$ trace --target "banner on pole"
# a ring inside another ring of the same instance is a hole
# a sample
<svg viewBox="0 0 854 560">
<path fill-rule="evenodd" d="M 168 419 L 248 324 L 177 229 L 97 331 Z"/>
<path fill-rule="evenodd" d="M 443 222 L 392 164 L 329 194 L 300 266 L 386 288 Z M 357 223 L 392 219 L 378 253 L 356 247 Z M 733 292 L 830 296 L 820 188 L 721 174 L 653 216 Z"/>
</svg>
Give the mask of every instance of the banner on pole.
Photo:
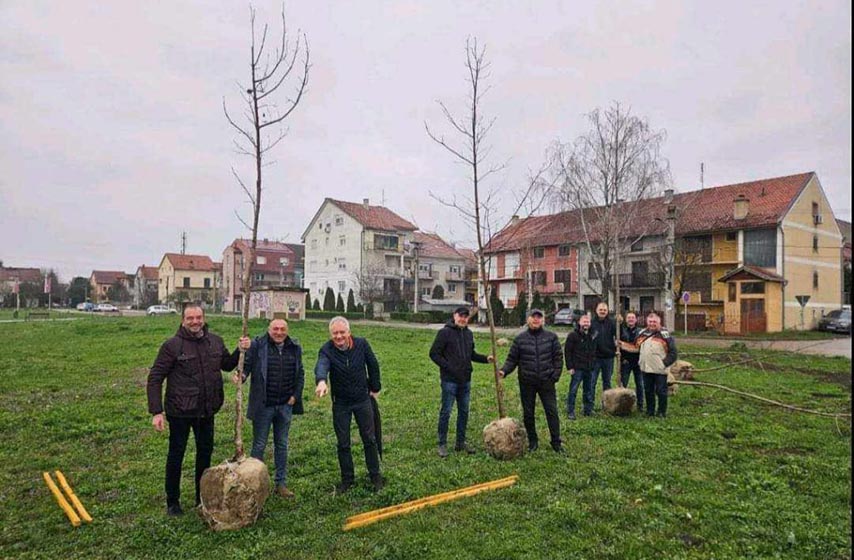
<svg viewBox="0 0 854 560">
<path fill-rule="evenodd" d="M 19 292 L 19 282 L 17 279 L 14 281 L 12 293 L 14 294 L 18 294 Z"/>
<path fill-rule="evenodd" d="M 46 294 L 50 294 L 51 292 L 51 278 L 49 275 L 45 276 L 44 287 L 44 293 Z"/>
</svg>

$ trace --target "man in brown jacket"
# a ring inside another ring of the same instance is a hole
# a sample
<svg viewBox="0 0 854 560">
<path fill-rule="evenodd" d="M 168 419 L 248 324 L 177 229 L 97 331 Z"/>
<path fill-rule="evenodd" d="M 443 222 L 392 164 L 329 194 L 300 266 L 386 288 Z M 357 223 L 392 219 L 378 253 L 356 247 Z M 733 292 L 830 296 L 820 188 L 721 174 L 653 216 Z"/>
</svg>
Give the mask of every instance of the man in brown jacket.
<svg viewBox="0 0 854 560">
<path fill-rule="evenodd" d="M 203 309 L 195 304 L 184 308 L 181 326 L 175 335 L 162 345 L 148 376 L 147 391 L 149 413 L 153 414 L 152 425 L 159 432 L 164 430 L 166 420 L 169 424 L 169 447 L 166 464 L 165 486 L 167 501 L 167 515 L 174 516 L 183 514 L 180 504 L 180 481 L 182 464 L 190 431 L 192 428 L 196 446 L 195 475 L 195 504 L 199 504 L 199 483 L 204 470 L 210 466 L 214 437 L 214 416 L 222 406 L 224 398 L 222 370 L 231 371 L 237 366 L 240 351 L 228 352 L 221 337 L 209 332 L 205 323 Z M 162 396 L 162 386 L 166 379 L 165 408 Z"/>
</svg>

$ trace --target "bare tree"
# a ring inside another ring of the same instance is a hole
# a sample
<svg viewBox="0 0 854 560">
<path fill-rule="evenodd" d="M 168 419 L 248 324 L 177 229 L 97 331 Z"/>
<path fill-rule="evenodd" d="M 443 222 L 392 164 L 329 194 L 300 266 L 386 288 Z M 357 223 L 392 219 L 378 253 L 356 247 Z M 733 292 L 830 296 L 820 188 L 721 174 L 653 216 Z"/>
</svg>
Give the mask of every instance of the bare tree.
<svg viewBox="0 0 854 560">
<path fill-rule="evenodd" d="M 586 116 L 591 128 L 570 144 L 555 144 L 551 151 L 555 179 L 550 198 L 561 210 L 577 210 L 587 251 L 601 284 L 599 290 L 603 297 L 611 296 L 619 304 L 620 251 L 647 233 L 641 219 L 645 206 L 636 202 L 657 196 L 671 183 L 669 164 L 660 152 L 666 137 L 665 131 L 652 129 L 646 120 L 632 114 L 617 102 L 606 109 L 597 109 Z"/>
<path fill-rule="evenodd" d="M 385 267 L 377 262 L 370 261 L 363 264 L 359 271 L 353 273 L 357 288 L 356 292 L 359 298 L 364 305 L 366 317 L 368 314 L 368 309 L 370 309 L 372 315 L 375 302 L 381 301 L 384 296 Z"/>
<path fill-rule="evenodd" d="M 248 335 L 248 320 L 252 269 L 256 254 L 258 227 L 262 196 L 262 168 L 270 164 L 266 160 L 270 151 L 277 146 L 287 134 L 286 120 L 299 104 L 307 88 L 310 65 L 309 48 L 306 35 L 297 30 L 296 40 L 292 42 L 287 31 L 284 8 L 281 13 L 282 27 L 280 41 L 271 53 L 267 45 L 268 27 L 265 23 L 259 39 L 255 27 L 256 13 L 254 8 L 250 7 L 251 36 L 249 65 L 250 81 L 247 85 L 237 83 L 244 105 L 241 119 L 234 120 L 223 98 L 223 111 L 228 122 L 237 133 L 234 145 L 239 154 L 253 158 L 255 177 L 254 189 L 250 189 L 233 167 L 232 173 L 252 207 L 251 227 L 236 211 L 237 218 L 252 232 L 251 245 L 243 257 L 243 337 Z M 237 386 L 235 440 L 235 459 L 241 459 L 244 455 L 242 436 L 242 384 Z M 243 373 L 245 352 L 241 351 L 237 372 Z"/>
<path fill-rule="evenodd" d="M 492 236 L 491 222 L 498 205 L 497 189 L 483 191 L 483 183 L 490 176 L 503 169 L 505 164 L 488 164 L 491 147 L 486 140 L 496 118 L 486 119 L 480 111 L 482 99 L 489 88 L 484 83 L 489 77 L 490 63 L 485 60 L 485 47 L 479 46 L 476 38 L 469 38 L 466 43 L 466 60 L 467 80 L 470 89 L 467 98 L 468 106 L 460 117 L 455 117 L 443 102 L 437 101 L 457 140 L 449 140 L 442 134 L 435 133 L 425 121 L 425 132 L 433 141 L 470 169 L 471 196 L 454 196 L 450 201 L 433 195 L 434 199 L 458 212 L 476 235 L 480 290 L 484 295 L 491 340 L 491 355 L 496 356 L 496 344 L 495 321 L 491 303 L 491 289 L 485 250 Z M 523 208 L 532 211 L 540 205 L 532 202 L 534 193 L 544 191 L 538 184 L 545 168 L 532 176 L 526 191 L 518 194 L 514 214 Z M 506 418 L 503 381 L 498 372 L 498 364 L 494 362 L 493 366 L 499 418 Z"/>
</svg>

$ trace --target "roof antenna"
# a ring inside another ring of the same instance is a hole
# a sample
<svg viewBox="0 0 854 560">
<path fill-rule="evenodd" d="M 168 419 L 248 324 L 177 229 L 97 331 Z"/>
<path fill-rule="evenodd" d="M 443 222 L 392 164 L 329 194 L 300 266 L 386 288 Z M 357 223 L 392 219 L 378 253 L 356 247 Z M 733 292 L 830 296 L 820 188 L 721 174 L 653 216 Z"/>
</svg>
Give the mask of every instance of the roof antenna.
<svg viewBox="0 0 854 560">
<path fill-rule="evenodd" d="M 704 164 L 702 161 L 700 164 L 700 177 L 701 189 L 704 189 Z"/>
</svg>

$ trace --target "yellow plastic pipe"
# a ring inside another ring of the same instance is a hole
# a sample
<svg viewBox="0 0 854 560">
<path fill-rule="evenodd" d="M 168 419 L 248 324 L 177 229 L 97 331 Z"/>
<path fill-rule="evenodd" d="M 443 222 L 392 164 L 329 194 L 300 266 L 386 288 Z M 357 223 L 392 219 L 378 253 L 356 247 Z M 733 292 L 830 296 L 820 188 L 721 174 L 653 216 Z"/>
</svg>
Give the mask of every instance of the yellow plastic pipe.
<svg viewBox="0 0 854 560">
<path fill-rule="evenodd" d="M 93 520 L 68 483 L 62 472 L 56 469 L 55 475 L 60 485 L 79 514 L 80 519 L 90 524 Z"/>
<path fill-rule="evenodd" d="M 75 527 L 80 526 L 81 521 L 76 513 L 63 496 L 58 488 L 51 478 L 48 472 L 44 472 L 43 477 L 48 487 L 54 496 L 60 507 L 65 513 L 71 523 Z"/>
<path fill-rule="evenodd" d="M 375 510 L 347 518 L 344 528 L 345 531 L 368 525 L 388 518 L 413 512 L 426 507 L 473 495 L 481 492 L 505 487 L 515 484 L 518 480 L 517 474 L 509 477 L 431 496 Z"/>
</svg>

